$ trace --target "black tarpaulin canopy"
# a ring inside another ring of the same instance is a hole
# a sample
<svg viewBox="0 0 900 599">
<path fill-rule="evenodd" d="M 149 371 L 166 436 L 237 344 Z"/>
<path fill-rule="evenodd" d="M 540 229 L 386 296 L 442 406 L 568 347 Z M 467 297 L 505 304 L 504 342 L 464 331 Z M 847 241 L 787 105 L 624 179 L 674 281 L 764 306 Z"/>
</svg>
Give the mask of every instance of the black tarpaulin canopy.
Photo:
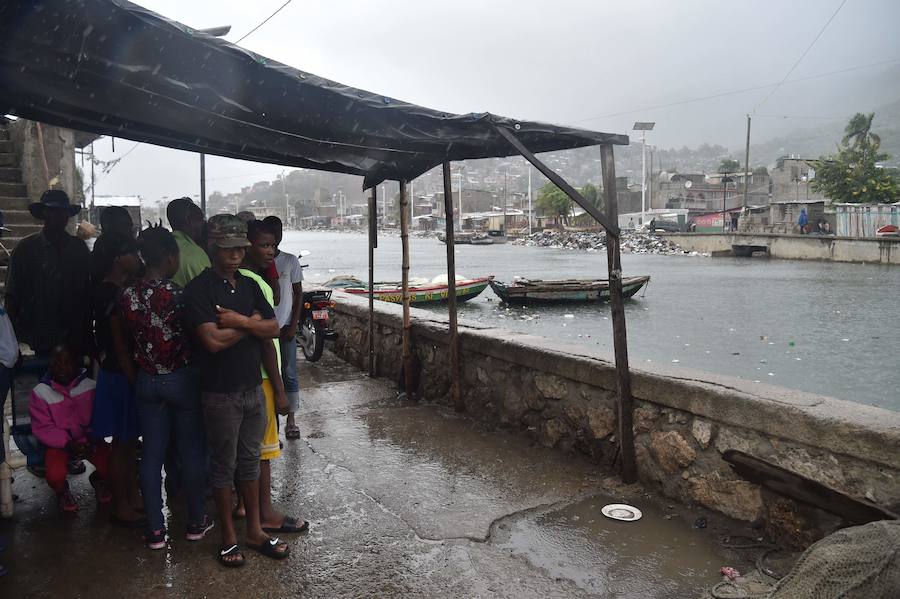
<svg viewBox="0 0 900 599">
<path fill-rule="evenodd" d="M 602 144 L 628 144 L 626 136 L 514 120 L 485 113 L 461 115 L 445 113 L 340 84 L 293 68 L 192 29 L 124 0 L 8 0 L 0 5 L 0 112 L 76 129 L 180 149 L 248 160 L 361 175 L 367 188 L 386 180 L 410 180 L 444 161 L 506 156 L 519 153 L 495 130 L 495 125 L 509 128 L 533 153 Z"/>
</svg>

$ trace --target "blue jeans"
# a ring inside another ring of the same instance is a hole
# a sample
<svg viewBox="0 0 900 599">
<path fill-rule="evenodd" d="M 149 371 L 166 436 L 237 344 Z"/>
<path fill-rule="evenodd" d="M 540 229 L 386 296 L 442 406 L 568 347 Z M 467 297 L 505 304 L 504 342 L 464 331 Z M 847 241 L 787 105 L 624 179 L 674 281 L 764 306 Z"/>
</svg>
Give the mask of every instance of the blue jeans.
<svg viewBox="0 0 900 599">
<path fill-rule="evenodd" d="M 181 484 L 187 503 L 189 524 L 202 524 L 205 514 L 204 506 L 206 483 L 205 433 L 198 389 L 193 372 L 188 367 L 169 374 L 157 375 L 140 372 L 135 385 L 139 421 L 143 437 L 143 448 L 140 469 L 141 489 L 144 499 L 148 531 L 166 530 L 162 509 L 162 468 L 166 460 L 168 447 L 173 437 L 181 467 L 182 480 Z"/>
<path fill-rule="evenodd" d="M 288 340 L 280 339 L 280 350 L 282 362 L 282 378 L 288 400 L 290 413 L 293 413 L 299 410 L 299 383 L 297 375 L 297 342 L 296 335 Z"/>
</svg>

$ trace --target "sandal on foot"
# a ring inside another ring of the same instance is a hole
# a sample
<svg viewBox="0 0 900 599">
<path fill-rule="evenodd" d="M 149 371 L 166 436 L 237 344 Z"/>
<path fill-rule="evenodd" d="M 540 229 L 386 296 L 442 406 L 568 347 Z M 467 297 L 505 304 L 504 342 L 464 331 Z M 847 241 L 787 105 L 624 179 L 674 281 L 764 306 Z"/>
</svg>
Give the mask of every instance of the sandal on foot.
<svg viewBox="0 0 900 599">
<path fill-rule="evenodd" d="M 243 566 L 245 562 L 244 557 L 238 544 L 234 544 L 229 547 L 223 547 L 220 551 L 218 560 L 219 559 L 220 563 L 226 567 L 235 568 Z"/>
<path fill-rule="evenodd" d="M 281 526 L 276 528 L 268 527 L 263 527 L 263 531 L 268 533 L 289 534 L 303 533 L 309 530 L 309 522 L 304 520 L 301 521 L 295 518 L 289 516 L 285 516 Z"/>
<path fill-rule="evenodd" d="M 285 438 L 291 440 L 295 440 L 300 438 L 300 428 L 296 425 L 290 425 L 285 428 Z"/>
<path fill-rule="evenodd" d="M 251 544 L 247 544 L 248 547 L 260 553 L 265 556 L 275 559 L 280 560 L 288 557 L 290 553 L 290 549 L 288 545 L 275 536 L 266 540 L 262 543 L 258 545 Z M 279 547 L 283 547 L 283 550 L 279 550 Z"/>
</svg>

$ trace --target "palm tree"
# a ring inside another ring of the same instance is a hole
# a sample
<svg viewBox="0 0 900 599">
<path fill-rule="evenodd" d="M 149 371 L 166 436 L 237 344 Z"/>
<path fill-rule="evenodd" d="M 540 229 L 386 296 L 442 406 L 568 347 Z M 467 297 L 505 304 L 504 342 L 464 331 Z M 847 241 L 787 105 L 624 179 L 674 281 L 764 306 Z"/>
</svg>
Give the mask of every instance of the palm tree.
<svg viewBox="0 0 900 599">
<path fill-rule="evenodd" d="M 871 131 L 872 123 L 875 114 L 871 113 L 867 114 L 857 113 L 850 121 L 845 129 L 845 135 L 843 139 L 843 143 L 858 148 L 867 146 L 871 146 L 873 150 L 877 150 L 880 146 L 881 141 L 879 136 Z"/>
</svg>

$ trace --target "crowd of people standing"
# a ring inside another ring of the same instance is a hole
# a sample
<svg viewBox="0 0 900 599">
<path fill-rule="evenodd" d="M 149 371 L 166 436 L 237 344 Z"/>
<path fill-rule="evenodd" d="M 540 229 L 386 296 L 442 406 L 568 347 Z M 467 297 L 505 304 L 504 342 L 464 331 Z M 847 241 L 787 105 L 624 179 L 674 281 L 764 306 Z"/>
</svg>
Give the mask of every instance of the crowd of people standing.
<svg viewBox="0 0 900 599">
<path fill-rule="evenodd" d="M 67 476 L 84 471 L 83 459 L 95 465 L 89 479 L 99 503 L 108 505 L 112 523 L 143 529 L 145 545 L 154 550 L 165 547 L 170 533 L 163 512 L 163 471 L 169 507 L 184 499 L 187 541 L 200 541 L 215 526 L 206 509 L 208 495 L 214 499 L 222 541 L 218 559 L 225 567 L 243 566 L 244 559 L 233 520 L 246 518 L 246 546 L 278 560 L 289 556 L 290 546 L 276 535 L 306 532 L 309 522 L 283 513 L 272 502 L 271 462 L 281 455 L 278 414 L 287 415 L 285 438 L 300 438 L 294 415 L 299 407 L 296 336 L 302 305 L 302 271 L 296 256 L 279 250 L 283 226 L 276 216 L 257 221 L 252 215 L 215 215 L 206 222 L 201 209 L 188 198 L 174 199 L 166 209 L 171 230 L 152 224 L 136 235 L 130 215 L 123 208 L 107 207 L 101 218 L 101 234 L 90 251 L 85 242 L 67 232 L 68 221 L 80 211 L 62 190 L 50 190 L 28 209 L 42 224 L 42 231 L 22 240 L 11 254 L 4 305 L 17 343 L 30 348 L 31 363 L 46 363 L 46 373 L 32 392 L 29 404 L 32 429 L 44 465 L 29 460 L 30 471 L 45 477 L 63 512 L 77 512 L 79 503 L 68 487 Z M 5 400 L 13 364 L 0 358 L 0 392 Z"/>
</svg>

